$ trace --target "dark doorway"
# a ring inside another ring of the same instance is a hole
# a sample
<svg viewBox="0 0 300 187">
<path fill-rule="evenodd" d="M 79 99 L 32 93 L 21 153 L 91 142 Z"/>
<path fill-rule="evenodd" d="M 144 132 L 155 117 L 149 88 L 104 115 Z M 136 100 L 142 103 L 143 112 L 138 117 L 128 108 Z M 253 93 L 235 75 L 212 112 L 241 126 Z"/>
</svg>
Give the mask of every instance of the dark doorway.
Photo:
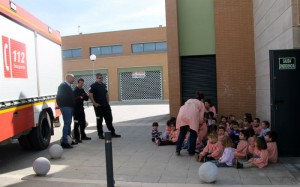
<svg viewBox="0 0 300 187">
<path fill-rule="evenodd" d="M 300 122 L 299 123 L 300 116 L 300 112 L 299 108 L 300 104 L 300 50 L 295 49 L 293 50 L 270 50 L 270 63 L 271 97 L 271 130 L 275 130 L 278 134 L 278 147 L 280 156 L 300 156 L 299 142 Z"/>
<path fill-rule="evenodd" d="M 216 76 L 216 59 L 215 55 L 206 55 L 204 56 L 195 56 L 181 57 L 181 86 L 182 90 L 181 91 L 182 95 L 181 102 L 182 104 L 187 100 L 195 97 L 195 92 L 200 91 L 204 93 L 206 99 L 210 99 L 215 107 L 217 107 L 217 99 Z"/>
</svg>

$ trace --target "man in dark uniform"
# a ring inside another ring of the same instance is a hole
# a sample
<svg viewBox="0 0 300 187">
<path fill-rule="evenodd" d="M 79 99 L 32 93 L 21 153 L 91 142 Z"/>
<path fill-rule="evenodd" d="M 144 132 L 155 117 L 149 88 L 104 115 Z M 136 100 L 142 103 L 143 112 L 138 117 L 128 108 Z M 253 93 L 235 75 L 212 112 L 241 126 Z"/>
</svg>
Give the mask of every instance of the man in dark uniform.
<svg viewBox="0 0 300 187">
<path fill-rule="evenodd" d="M 61 111 L 63 117 L 64 123 L 63 130 L 62 135 L 63 133 L 61 145 L 64 148 L 73 148 L 73 146 L 68 143 L 68 137 L 71 133 L 71 129 L 72 117 L 75 104 L 75 100 L 73 92 L 71 86 L 75 80 L 74 75 L 70 74 L 67 74 L 65 78 L 65 82 L 61 83 L 58 88 L 56 99 L 58 105 Z M 72 144 L 77 144 L 73 142 L 72 142 Z"/>
<path fill-rule="evenodd" d="M 83 87 L 84 83 L 84 79 L 80 78 L 77 82 L 77 86 L 75 88 L 73 92 L 75 97 L 74 117 L 74 136 L 75 140 L 77 143 L 81 143 L 83 139 L 84 140 L 91 140 L 91 138 L 86 136 L 85 130 L 86 124 L 85 114 L 83 104 L 84 100 L 86 101 L 89 99 L 88 94 L 84 91 Z M 80 131 L 79 133 L 79 129 L 80 127 Z"/>
<path fill-rule="evenodd" d="M 91 101 L 93 104 L 97 120 L 97 127 L 98 135 L 100 139 L 104 139 L 103 132 L 103 128 L 102 124 L 103 120 L 104 117 L 107 128 L 111 131 L 112 135 L 112 137 L 121 137 L 121 136 L 115 133 L 115 130 L 112 123 L 113 119 L 111 108 L 109 104 L 109 97 L 108 92 L 106 88 L 106 86 L 103 82 L 103 78 L 102 74 L 98 73 L 97 75 L 96 73 L 96 82 L 91 85 L 90 88 L 89 93 L 89 97 Z"/>
</svg>

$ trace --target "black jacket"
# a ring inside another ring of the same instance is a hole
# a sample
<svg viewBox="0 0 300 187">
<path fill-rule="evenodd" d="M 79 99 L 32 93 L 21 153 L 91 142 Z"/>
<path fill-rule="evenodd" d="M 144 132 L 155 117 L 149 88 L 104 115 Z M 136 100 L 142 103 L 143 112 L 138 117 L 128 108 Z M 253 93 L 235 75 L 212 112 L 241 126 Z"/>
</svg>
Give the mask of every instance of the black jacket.
<svg viewBox="0 0 300 187">
<path fill-rule="evenodd" d="M 75 98 L 71 87 L 65 82 L 64 82 L 59 85 L 56 98 L 57 103 L 59 107 L 74 107 L 75 105 Z"/>
<path fill-rule="evenodd" d="M 75 107 L 78 108 L 83 108 L 83 103 L 84 99 L 86 102 L 89 98 L 84 90 L 85 89 L 81 89 L 77 87 L 76 86 L 73 92 L 75 97 Z"/>
</svg>

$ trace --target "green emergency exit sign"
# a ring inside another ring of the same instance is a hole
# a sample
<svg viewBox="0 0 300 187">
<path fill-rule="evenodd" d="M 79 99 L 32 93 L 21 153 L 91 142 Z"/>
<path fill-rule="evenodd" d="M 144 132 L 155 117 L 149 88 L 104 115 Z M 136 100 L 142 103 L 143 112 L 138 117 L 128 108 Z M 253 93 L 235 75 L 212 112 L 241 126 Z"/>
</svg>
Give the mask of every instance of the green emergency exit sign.
<svg viewBox="0 0 300 187">
<path fill-rule="evenodd" d="M 294 57 L 282 57 L 284 58 L 279 58 L 279 70 L 289 70 L 296 69 L 296 58 Z"/>
</svg>

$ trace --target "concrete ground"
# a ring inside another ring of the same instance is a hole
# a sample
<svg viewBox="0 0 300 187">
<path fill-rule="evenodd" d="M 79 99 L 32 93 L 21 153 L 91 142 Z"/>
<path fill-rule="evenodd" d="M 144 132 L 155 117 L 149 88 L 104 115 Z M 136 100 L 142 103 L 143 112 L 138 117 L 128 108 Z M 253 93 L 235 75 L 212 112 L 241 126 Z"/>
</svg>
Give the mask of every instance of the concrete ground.
<svg viewBox="0 0 300 187">
<path fill-rule="evenodd" d="M 253 186 L 260 185 L 291 186 L 300 185 L 300 158 L 280 158 L 280 162 L 262 169 L 253 168 L 249 169 L 221 168 L 218 169 L 219 173 L 217 180 L 214 184 L 204 184 L 199 180 L 198 171 L 201 163 L 195 161 L 194 156 L 188 156 L 187 152 L 183 150 L 181 156 L 176 156 L 175 151 L 175 146 L 157 146 L 151 140 L 151 124 L 155 121 L 159 122 L 161 132 L 165 129 L 165 124 L 168 119 L 169 107 L 168 103 L 160 103 L 158 104 L 118 104 L 112 105 L 112 109 L 114 118 L 114 123 L 117 133 L 121 134 L 123 138 L 117 138 L 112 140 L 113 150 L 113 159 L 114 177 L 116 186 L 146 187 L 151 186 L 159 187 L 180 186 L 192 187 L 197 186 L 230 186 L 234 185 L 241 186 Z M 81 144 L 77 145 L 72 149 L 65 149 L 62 159 L 50 159 L 48 151 L 33 152 L 19 153 L 24 155 L 15 158 L 13 163 L 0 160 L 0 186 L 76 186 L 92 187 L 97 186 L 106 186 L 105 141 L 99 139 L 96 132 L 94 111 L 92 107 L 86 108 L 87 120 L 89 124 L 86 131 L 92 139 L 91 141 L 85 141 Z M 43 177 L 36 177 L 32 168 L 32 163 L 36 158 L 42 156 L 49 158 L 51 165 L 51 169 L 47 176 Z M 59 127 L 54 130 L 56 134 L 51 143 L 59 143 L 59 139 L 62 127 Z M 16 143 L 10 145 L 11 149 L 18 149 Z"/>
</svg>

